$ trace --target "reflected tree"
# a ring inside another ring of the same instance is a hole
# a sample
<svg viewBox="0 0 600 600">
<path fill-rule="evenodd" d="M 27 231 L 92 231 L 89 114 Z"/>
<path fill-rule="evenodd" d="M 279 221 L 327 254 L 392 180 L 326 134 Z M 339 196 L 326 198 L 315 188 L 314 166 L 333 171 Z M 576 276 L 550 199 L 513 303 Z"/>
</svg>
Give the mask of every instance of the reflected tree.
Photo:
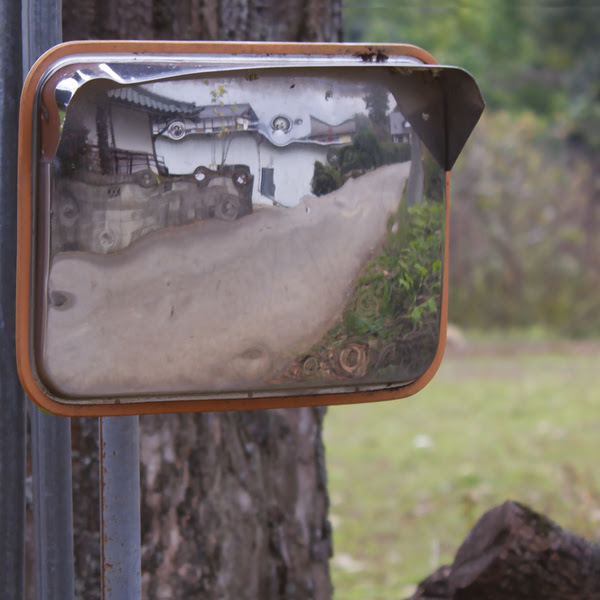
<svg viewBox="0 0 600 600">
<path fill-rule="evenodd" d="M 374 129 L 380 139 L 385 140 L 390 139 L 389 120 L 388 112 L 389 106 L 388 90 L 385 87 L 374 85 L 371 90 L 364 98 L 364 100 L 368 114 Z"/>
</svg>

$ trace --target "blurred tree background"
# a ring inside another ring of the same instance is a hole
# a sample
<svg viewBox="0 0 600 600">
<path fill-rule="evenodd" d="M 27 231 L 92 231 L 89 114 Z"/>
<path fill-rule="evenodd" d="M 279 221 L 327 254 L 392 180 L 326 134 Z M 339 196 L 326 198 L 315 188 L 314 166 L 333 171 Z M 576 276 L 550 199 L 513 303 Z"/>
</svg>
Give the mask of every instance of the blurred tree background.
<svg viewBox="0 0 600 600">
<path fill-rule="evenodd" d="M 487 110 L 452 174 L 450 319 L 460 325 L 480 328 L 541 327 L 561 335 L 579 337 L 600 335 L 600 51 L 600 3 L 594 0 L 542 0 L 519 2 L 512 0 L 479 0 L 400 2 L 396 0 L 346 0 L 344 10 L 346 41 L 401 42 L 416 44 L 431 52 L 441 64 L 458 64 L 474 74 L 487 101 Z"/>
</svg>

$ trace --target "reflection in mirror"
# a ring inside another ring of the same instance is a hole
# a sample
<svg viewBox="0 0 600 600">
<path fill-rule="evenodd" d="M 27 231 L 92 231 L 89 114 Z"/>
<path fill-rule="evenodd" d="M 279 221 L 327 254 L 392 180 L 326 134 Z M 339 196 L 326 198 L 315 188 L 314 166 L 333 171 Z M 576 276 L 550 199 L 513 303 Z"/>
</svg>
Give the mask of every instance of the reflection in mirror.
<svg viewBox="0 0 600 600">
<path fill-rule="evenodd" d="M 412 382 L 429 367 L 438 348 L 445 222 L 444 174 L 399 110 L 392 69 L 367 76 L 362 72 L 280 70 L 190 77 L 125 87 L 97 79 L 80 87 L 67 109 L 61 140 L 52 168 L 51 219 L 49 226 L 49 275 L 42 291 L 46 306 L 38 362 L 51 389 L 72 397 L 144 396 L 150 394 L 186 395 L 295 394 L 327 389 L 373 389 Z"/>
</svg>

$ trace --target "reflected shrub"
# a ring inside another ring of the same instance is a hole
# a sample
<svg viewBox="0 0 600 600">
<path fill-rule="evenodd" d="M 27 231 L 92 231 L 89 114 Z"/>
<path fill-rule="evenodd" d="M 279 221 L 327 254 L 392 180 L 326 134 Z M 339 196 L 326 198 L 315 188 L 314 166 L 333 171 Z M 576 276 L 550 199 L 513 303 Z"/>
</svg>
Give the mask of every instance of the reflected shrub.
<svg viewBox="0 0 600 600">
<path fill-rule="evenodd" d="M 338 167 L 326 165 L 316 160 L 314 168 L 314 174 L 311 183 L 311 189 L 314 195 L 319 196 L 325 195 L 339 189 L 342 184 L 342 178 Z"/>
<path fill-rule="evenodd" d="M 394 163 L 410 161 L 411 155 L 410 143 L 396 143 L 389 141 L 381 141 L 372 129 L 367 127 L 362 127 L 356 134 L 352 144 L 340 147 L 332 146 L 327 153 L 327 166 L 316 160 L 311 185 L 313 194 L 320 196 L 330 193 L 341 187 L 349 177 L 355 178 L 370 170 Z"/>
<path fill-rule="evenodd" d="M 442 284 L 445 206 L 435 203 L 425 203 L 407 208 L 404 199 L 397 212 L 389 220 L 386 238 L 380 253 L 367 264 L 358 278 L 352 295 L 340 320 L 309 353 L 298 358 L 297 365 L 289 372 L 313 379 L 331 378 L 337 375 L 357 377 L 368 376 L 377 380 L 402 376 L 416 377 L 427 369 L 437 349 L 439 333 L 439 316 Z"/>
</svg>

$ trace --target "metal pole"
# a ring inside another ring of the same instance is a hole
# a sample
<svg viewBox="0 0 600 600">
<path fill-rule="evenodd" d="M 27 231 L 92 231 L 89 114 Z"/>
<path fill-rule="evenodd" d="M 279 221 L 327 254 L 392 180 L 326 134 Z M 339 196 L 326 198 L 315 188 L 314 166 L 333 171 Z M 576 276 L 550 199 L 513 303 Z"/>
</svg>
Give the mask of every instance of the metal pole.
<svg viewBox="0 0 600 600">
<path fill-rule="evenodd" d="M 41 54 L 62 41 L 62 5 L 61 0 L 21 0 L 22 8 L 22 45 L 23 67 L 25 75 Z"/>
<path fill-rule="evenodd" d="M 124 416 L 100 418 L 101 518 L 102 600 L 141 600 L 141 539 L 140 516 L 139 416 Z"/>
<path fill-rule="evenodd" d="M 74 570 L 72 514 L 72 492 L 70 441 L 70 419 L 47 415 L 31 406 L 31 434 L 34 511 L 33 515 L 35 558 L 35 600 L 72 600 L 74 596 Z"/>
<path fill-rule="evenodd" d="M 33 481 L 35 569 L 34 579 L 36 600 L 72 600 L 74 596 L 74 576 L 72 508 L 71 441 L 69 419 L 45 415 L 30 403 L 32 472 Z M 28 70 L 42 53 L 62 40 L 61 0 L 22 0 L 22 54 L 24 71 Z"/>
<path fill-rule="evenodd" d="M 0 21 L 3 31 L 0 37 L 0 289 L 0 588 L 3 597 L 19 600 L 24 596 L 25 500 L 26 421 L 24 396 L 17 376 L 15 353 L 15 321 L 16 209 L 18 108 L 22 81 L 21 50 L 21 4 L 12 0 L 0 0 Z"/>
</svg>

